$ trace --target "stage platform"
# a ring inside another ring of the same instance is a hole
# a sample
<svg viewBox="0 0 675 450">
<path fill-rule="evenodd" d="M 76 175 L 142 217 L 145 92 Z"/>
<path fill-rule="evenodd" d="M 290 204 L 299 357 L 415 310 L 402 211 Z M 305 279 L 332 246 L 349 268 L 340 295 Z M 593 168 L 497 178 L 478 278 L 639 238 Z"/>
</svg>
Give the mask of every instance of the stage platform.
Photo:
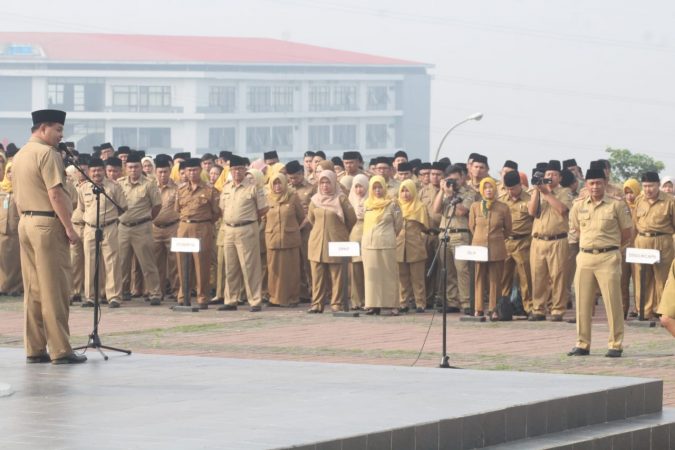
<svg viewBox="0 0 675 450">
<path fill-rule="evenodd" d="M 441 449 L 480 448 L 494 445 L 506 448 L 576 448 L 573 443 L 616 439 L 647 440 L 647 445 L 633 448 L 675 448 L 675 417 L 671 411 L 662 411 L 662 381 L 633 378 L 377 366 L 226 359 L 220 358 L 109 353 L 109 362 L 90 350 L 88 363 L 76 366 L 26 365 L 23 352 L 17 349 L 0 349 L 0 385 L 8 385 L 9 396 L 0 396 L 0 449 L 288 449 Z M 574 433 L 585 437 L 583 442 Z"/>
</svg>

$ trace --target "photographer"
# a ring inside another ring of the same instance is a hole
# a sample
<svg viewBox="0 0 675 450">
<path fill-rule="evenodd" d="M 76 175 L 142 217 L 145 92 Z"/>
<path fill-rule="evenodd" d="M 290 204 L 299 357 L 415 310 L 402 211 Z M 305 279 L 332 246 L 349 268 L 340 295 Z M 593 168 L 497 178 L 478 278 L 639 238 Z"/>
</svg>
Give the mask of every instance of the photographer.
<svg viewBox="0 0 675 450">
<path fill-rule="evenodd" d="M 450 312 L 458 312 L 460 307 L 465 314 L 471 315 L 470 300 L 470 275 L 468 261 L 455 260 L 454 253 L 457 246 L 470 244 L 470 236 L 468 224 L 468 215 L 473 199 L 473 193 L 465 185 L 465 181 L 462 169 L 456 165 L 452 165 L 446 171 L 446 177 L 441 183 L 441 188 L 433 203 L 433 213 L 442 215 L 440 229 L 444 230 L 448 226 L 447 265 L 447 286 L 446 295 Z"/>
<path fill-rule="evenodd" d="M 528 205 L 528 213 L 534 217 L 530 262 L 532 270 L 533 296 L 532 313 L 528 320 L 537 321 L 546 319 L 549 291 L 551 298 L 551 321 L 562 321 L 567 305 L 567 272 L 564 267 L 568 260 L 569 245 L 567 237 L 569 229 L 568 213 L 572 205 L 572 197 L 568 189 L 560 187 L 561 175 L 561 163 L 556 160 L 550 160 L 544 173 L 536 172 L 532 179 L 533 192 Z"/>
</svg>

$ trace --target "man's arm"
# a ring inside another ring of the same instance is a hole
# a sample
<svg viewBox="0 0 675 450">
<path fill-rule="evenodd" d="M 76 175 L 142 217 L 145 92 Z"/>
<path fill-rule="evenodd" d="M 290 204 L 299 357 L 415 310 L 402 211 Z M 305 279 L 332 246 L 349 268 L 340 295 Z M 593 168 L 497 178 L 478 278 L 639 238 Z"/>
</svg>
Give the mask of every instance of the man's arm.
<svg viewBox="0 0 675 450">
<path fill-rule="evenodd" d="M 58 185 L 58 186 L 48 189 L 48 194 L 51 205 L 59 219 L 63 225 L 70 243 L 74 244 L 78 242 L 80 238 L 75 231 L 71 221 L 71 213 L 72 211 L 70 207 L 71 200 L 65 191 L 62 185 Z"/>
</svg>

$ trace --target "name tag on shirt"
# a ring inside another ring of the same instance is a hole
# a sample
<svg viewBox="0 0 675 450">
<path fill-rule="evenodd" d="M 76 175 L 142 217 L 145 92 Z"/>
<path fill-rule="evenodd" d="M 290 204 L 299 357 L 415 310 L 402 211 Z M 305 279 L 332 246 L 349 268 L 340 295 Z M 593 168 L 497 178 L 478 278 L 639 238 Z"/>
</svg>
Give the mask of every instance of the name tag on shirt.
<svg viewBox="0 0 675 450">
<path fill-rule="evenodd" d="M 645 264 L 653 265 L 660 262 L 660 251 L 653 249 L 631 248 L 626 248 L 626 263 Z"/>
<path fill-rule="evenodd" d="M 455 247 L 455 259 L 460 260 L 486 262 L 488 261 L 488 248 L 481 246 L 475 246 L 464 245 Z"/>
</svg>

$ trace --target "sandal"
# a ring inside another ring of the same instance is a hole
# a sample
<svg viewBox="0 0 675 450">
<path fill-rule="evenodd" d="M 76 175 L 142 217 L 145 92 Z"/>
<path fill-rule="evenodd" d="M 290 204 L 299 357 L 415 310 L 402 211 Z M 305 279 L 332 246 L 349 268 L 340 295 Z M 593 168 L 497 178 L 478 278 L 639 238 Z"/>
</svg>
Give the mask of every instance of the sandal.
<svg viewBox="0 0 675 450">
<path fill-rule="evenodd" d="M 484 311 L 480 310 L 482 311 L 475 311 L 474 317 L 484 317 Z"/>
</svg>

